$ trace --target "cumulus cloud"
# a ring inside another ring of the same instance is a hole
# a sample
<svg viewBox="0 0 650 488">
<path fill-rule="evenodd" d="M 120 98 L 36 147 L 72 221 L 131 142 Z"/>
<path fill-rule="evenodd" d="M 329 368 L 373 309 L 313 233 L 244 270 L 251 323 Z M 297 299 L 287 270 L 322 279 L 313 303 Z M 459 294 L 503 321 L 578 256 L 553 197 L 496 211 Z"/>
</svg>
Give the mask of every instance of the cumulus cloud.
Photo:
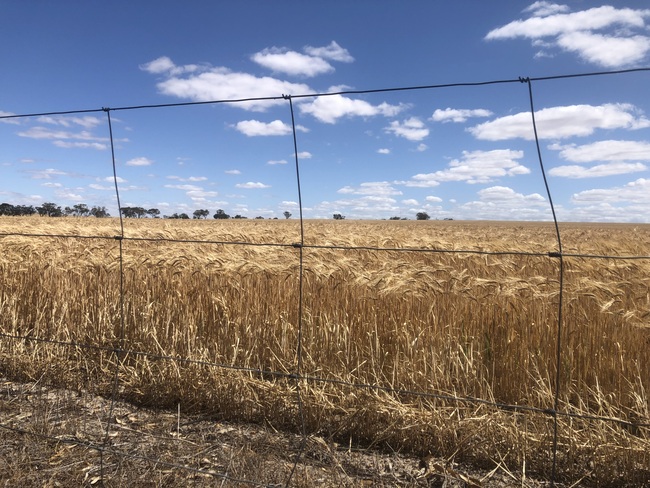
<svg viewBox="0 0 650 488">
<path fill-rule="evenodd" d="M 347 117 L 355 117 L 393 116 L 405 109 L 405 105 L 391 105 L 385 102 L 378 105 L 374 105 L 363 100 L 350 98 L 339 94 L 321 96 L 310 102 L 304 102 L 299 105 L 299 110 L 303 113 L 311 115 L 322 122 L 332 124 L 336 123 L 340 118 Z"/>
<path fill-rule="evenodd" d="M 379 154 L 389 154 L 391 153 L 390 149 L 386 148 L 381 148 L 377 150 L 378 155 Z"/>
<path fill-rule="evenodd" d="M 385 131 L 407 139 L 413 141 L 419 141 L 425 138 L 429 135 L 429 130 L 419 118 L 415 117 L 412 117 L 401 122 L 399 121 L 392 121 L 389 126 L 384 129 Z"/>
<path fill-rule="evenodd" d="M 256 120 L 247 120 L 236 123 L 235 128 L 241 133 L 250 137 L 257 136 L 279 136 L 291 134 L 293 133 L 292 126 L 286 124 L 280 120 L 275 120 L 271 122 L 267 123 Z M 303 126 L 297 125 L 295 130 L 303 132 L 308 132 L 308 129 Z"/>
<path fill-rule="evenodd" d="M 232 104 L 233 106 L 254 111 L 263 111 L 274 105 L 286 103 L 282 98 L 282 94 L 311 93 L 311 89 L 308 85 L 293 83 L 268 76 L 260 77 L 245 72 L 234 72 L 226 67 L 199 66 L 195 65 L 177 66 L 168 57 L 163 57 L 141 66 L 144 71 L 162 76 L 164 80 L 157 82 L 157 87 L 160 93 L 178 98 L 195 101 L 230 100 L 255 99 Z M 261 98 L 278 98 L 271 100 L 258 100 Z"/>
<path fill-rule="evenodd" d="M 166 188 L 175 189 L 186 191 L 201 191 L 204 189 L 198 186 L 189 184 L 175 185 L 168 184 L 163 186 Z"/>
<path fill-rule="evenodd" d="M 109 148 L 107 144 L 92 142 L 74 142 L 64 141 L 56 140 L 58 141 L 53 141 L 53 145 L 57 147 L 64 148 L 81 148 L 88 149 L 105 150 Z"/>
<path fill-rule="evenodd" d="M 347 50 L 343 48 L 333 40 L 328 46 L 318 47 L 306 46 L 303 53 L 296 52 L 285 48 L 271 47 L 254 54 L 250 59 L 260 65 L 275 72 L 279 72 L 295 76 L 313 77 L 322 74 L 333 72 L 335 69 L 328 61 L 335 61 L 348 63 L 354 61 L 354 59 Z"/>
<path fill-rule="evenodd" d="M 252 61 L 273 71 L 285 73 L 291 75 L 300 75 L 310 77 L 334 71 L 334 67 L 324 59 L 320 57 L 310 55 L 273 47 L 254 54 L 251 58 Z"/>
<path fill-rule="evenodd" d="M 646 165 L 638 163 L 612 162 L 610 163 L 602 164 L 589 167 L 574 165 L 569 165 L 554 167 L 548 171 L 551 176 L 563 177 L 576 179 L 609 176 L 625 174 L 636 172 L 644 171 L 648 169 Z"/>
<path fill-rule="evenodd" d="M 550 107 L 535 112 L 535 117 L 539 139 L 559 139 L 577 136 L 589 136 L 597 129 L 627 129 L 632 130 L 650 127 L 650 121 L 632 104 L 619 103 L 617 104 L 606 104 L 598 106 L 586 105 L 577 105 Z M 494 141 L 521 138 L 528 140 L 534 140 L 534 134 L 530 112 L 520 112 L 477 125 L 467 130 L 479 139 Z"/>
<path fill-rule="evenodd" d="M 45 179 L 49 180 L 59 176 L 66 176 L 70 175 L 66 172 L 58 170 L 51 168 L 47 169 L 41 170 L 27 170 L 26 172 L 31 175 L 31 179 Z"/>
<path fill-rule="evenodd" d="M 523 11 L 531 15 L 527 18 L 516 20 L 490 31 L 485 38 L 489 40 L 497 40 L 523 38 L 531 40 L 536 47 L 542 47 L 542 51 L 537 52 L 537 57 L 550 55 L 549 49 L 557 49 L 576 54 L 586 62 L 609 68 L 615 68 L 637 64 L 645 60 L 650 50 L 650 41 L 645 20 L 650 18 L 650 9 L 617 8 L 612 6 L 603 6 L 571 13 L 568 6 L 542 1 L 533 4 Z"/>
<path fill-rule="evenodd" d="M 241 174 L 241 171 L 236 169 L 232 169 L 234 170 L 227 170 L 223 172 L 226 174 L 233 175 L 237 175 Z"/>
<path fill-rule="evenodd" d="M 431 187 L 438 186 L 441 182 L 462 181 L 473 184 L 478 183 L 487 183 L 501 177 L 521 175 L 530 173 L 529 169 L 518 162 L 523 156 L 523 151 L 505 150 L 493 150 L 489 151 L 463 151 L 461 159 L 452 160 L 446 169 L 424 174 L 417 174 L 403 184 L 410 187 Z"/>
<path fill-rule="evenodd" d="M 271 185 L 267 185 L 260 182 L 245 182 L 247 183 L 242 183 L 234 185 L 238 188 L 245 189 L 260 189 L 269 188 L 270 186 Z"/>
<path fill-rule="evenodd" d="M 561 158 L 568 161 L 582 164 L 596 162 L 605 162 L 604 164 L 600 164 L 589 167 L 574 165 L 565 165 L 554 167 L 548 173 L 553 176 L 578 179 L 583 178 L 602 177 L 646 171 L 649 167 L 640 161 L 650 162 L 650 143 L 643 141 L 609 140 L 605 140 L 583 145 L 563 145 L 555 144 L 548 147 L 553 150 L 558 150 Z"/>
<path fill-rule="evenodd" d="M 21 124 L 18 118 L 0 118 L 0 122 L 10 124 L 17 125 Z M 0 117 L 10 117 L 15 115 L 17 115 L 13 113 L 0 110 Z"/>
<path fill-rule="evenodd" d="M 266 163 L 269 165 L 284 165 L 288 163 L 286 160 L 270 160 Z"/>
<path fill-rule="evenodd" d="M 354 61 L 354 59 L 350 54 L 347 49 L 343 48 L 333 40 L 328 46 L 320 47 L 305 46 L 304 51 L 309 55 L 335 61 L 349 63 Z"/>
<path fill-rule="evenodd" d="M 640 178 L 623 186 L 604 189 L 596 189 L 586 190 L 572 195 L 571 201 L 576 204 L 611 203 L 619 203 L 624 202 L 636 204 L 650 204 L 650 179 Z"/>
<path fill-rule="evenodd" d="M 475 117 L 488 117 L 492 115 L 491 111 L 484 109 L 457 109 L 448 108 L 444 109 L 436 109 L 429 120 L 437 122 L 444 122 L 442 123 L 452 122 L 461 123 L 467 121 L 467 119 Z"/>
<path fill-rule="evenodd" d="M 380 182 L 369 182 L 361 183 L 358 187 L 346 186 L 338 190 L 338 193 L 344 194 L 367 195 L 384 195 L 382 196 L 391 195 L 401 195 L 402 191 L 395 189 L 389 182 L 384 181 Z"/>
<path fill-rule="evenodd" d="M 153 161 L 148 158 L 144 157 L 137 157 L 139 158 L 135 158 L 128 160 L 125 164 L 128 166 L 149 166 L 153 164 Z"/>
<path fill-rule="evenodd" d="M 204 181 L 208 179 L 207 177 L 203 176 L 192 176 L 185 178 L 178 176 L 174 175 L 170 175 L 166 177 L 168 179 L 175 180 L 183 182 L 195 182 Z"/>
</svg>

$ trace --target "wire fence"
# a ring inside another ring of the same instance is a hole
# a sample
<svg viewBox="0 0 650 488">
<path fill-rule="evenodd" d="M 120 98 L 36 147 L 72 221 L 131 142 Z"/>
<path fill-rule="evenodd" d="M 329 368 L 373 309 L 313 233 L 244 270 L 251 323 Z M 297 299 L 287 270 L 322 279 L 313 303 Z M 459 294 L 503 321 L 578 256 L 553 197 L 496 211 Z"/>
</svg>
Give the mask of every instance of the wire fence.
<svg viewBox="0 0 650 488">
<path fill-rule="evenodd" d="M 568 351 L 562 341 L 564 330 L 566 258 L 575 258 L 606 261 L 650 260 L 650 255 L 618 255 L 564 252 L 560 225 L 549 186 L 537 129 L 534 87 L 541 83 L 560 80 L 650 73 L 650 68 L 539 77 L 530 77 L 481 82 L 444 84 L 365 90 L 357 90 L 241 99 L 142 105 L 84 110 L 71 110 L 0 116 L 0 120 L 36 117 L 101 113 L 105 114 L 110 140 L 112 173 L 118 209 L 121 201 L 115 144 L 111 115 L 123 111 L 158 110 L 173 107 L 188 107 L 200 105 L 235 104 L 256 101 L 284 101 L 290 113 L 293 141 L 295 188 L 297 192 L 300 226 L 299 241 L 290 243 L 274 242 L 253 243 L 242 240 L 225 240 L 133 237 L 125 234 L 124 217 L 119 212 L 120 233 L 114 236 L 0 231 L 0 237 L 24 237 L 38 239 L 84 239 L 114 241 L 118 252 L 117 264 L 119 268 L 119 303 L 115 304 L 119 311 L 120 320 L 116 343 L 109 346 L 72 340 L 55 340 L 51 338 L 0 331 L 0 339 L 20 343 L 40 343 L 72 350 L 92 350 L 112 355 L 114 367 L 110 405 L 103 421 L 104 431 L 102 438 L 94 441 L 38 433 L 0 421 L 1 429 L 39 438 L 45 443 L 50 441 L 78 446 L 100 454 L 100 470 L 98 481 L 109 482 L 110 478 L 105 465 L 107 456 L 143 461 L 159 468 L 181 470 L 209 476 L 218 480 L 255 486 L 268 486 L 252 479 L 241 479 L 229 476 L 228 471 L 210 467 L 203 468 L 141 455 L 118 449 L 111 442 L 111 436 L 116 428 L 114 409 L 117 401 L 125 396 L 120 384 L 120 371 L 126 360 L 140 357 L 185 366 L 190 365 L 280 379 L 293 383 L 298 429 L 303 439 L 295 453 L 293 467 L 283 484 L 290 486 L 297 467 L 305 453 L 308 439 L 314 432 L 306 423 L 303 402 L 304 385 L 337 385 L 352 389 L 387 393 L 404 398 L 434 400 L 453 405 L 467 405 L 486 406 L 507 412 L 544 416 L 552 420 L 553 434 L 548 446 L 552 461 L 548 479 L 553 487 L 558 481 L 557 464 L 560 418 L 577 419 L 614 424 L 633 429 L 650 428 L 650 419 L 644 418 L 634 422 L 614 416 L 584 414 L 563 410 L 561 406 L 562 363 Z M 417 247 L 324 245 L 307 243 L 303 212 L 302 189 L 300 174 L 299 141 L 293 101 L 302 98 L 326 97 L 336 95 L 358 95 L 376 93 L 437 90 L 454 87 L 477 87 L 498 84 L 526 84 L 528 91 L 528 102 L 538 162 L 553 219 L 557 249 L 541 252 L 503 251 Z M 518 256 L 550 259 L 557 261 L 557 297 L 555 357 L 553 403 L 545 407 L 505 403 L 493 399 L 426 391 L 418 391 L 377 384 L 354 382 L 306 373 L 303 368 L 303 328 L 305 296 L 304 283 L 304 252 L 309 249 L 336 251 L 365 251 L 373 253 L 429 253 L 489 256 Z M 264 247 L 296 250 L 297 321 L 297 339 L 295 345 L 295 362 L 292 371 L 269 370 L 141 351 L 133 348 L 125 335 L 126 294 L 125 290 L 124 245 L 129 242 L 138 243 Z"/>
</svg>

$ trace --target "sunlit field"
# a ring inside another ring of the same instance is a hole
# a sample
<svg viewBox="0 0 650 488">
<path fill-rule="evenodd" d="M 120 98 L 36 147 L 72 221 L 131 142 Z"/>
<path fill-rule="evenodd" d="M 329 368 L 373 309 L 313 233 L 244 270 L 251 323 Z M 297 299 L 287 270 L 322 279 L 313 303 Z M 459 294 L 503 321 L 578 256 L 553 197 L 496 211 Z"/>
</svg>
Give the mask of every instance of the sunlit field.
<svg viewBox="0 0 650 488">
<path fill-rule="evenodd" d="M 122 241 L 119 219 L 0 217 L 0 369 L 8 378 L 112 395 L 117 360 L 119 398 L 141 405 L 203 413 L 216 418 L 264 423 L 280 430 L 301 432 L 300 404 L 307 431 L 341 443 L 424 456 L 430 454 L 490 467 L 502 463 L 509 471 L 549 476 L 552 461 L 554 392 L 559 388 L 557 469 L 561 480 L 592 485 L 647 480 L 650 461 L 649 414 L 650 368 L 650 259 L 617 259 L 574 255 L 650 256 L 650 225 L 560 224 L 564 259 L 559 385 L 556 385 L 560 288 L 560 261 L 554 224 L 441 221 L 304 221 L 304 248 L 299 220 L 198 220 L 126 219 Z M 100 236 L 104 238 L 15 236 L 11 233 Z M 581 417 L 613 417 L 622 423 Z"/>
</svg>

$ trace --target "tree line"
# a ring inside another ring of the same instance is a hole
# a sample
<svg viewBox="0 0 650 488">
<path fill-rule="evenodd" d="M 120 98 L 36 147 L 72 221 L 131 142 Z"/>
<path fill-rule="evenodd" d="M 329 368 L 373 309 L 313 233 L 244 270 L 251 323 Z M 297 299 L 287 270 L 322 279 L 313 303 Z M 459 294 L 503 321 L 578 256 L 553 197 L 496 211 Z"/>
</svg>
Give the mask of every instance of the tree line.
<svg viewBox="0 0 650 488">
<path fill-rule="evenodd" d="M 27 205 L 14 205 L 6 203 L 0 204 L 0 215 L 13 216 L 28 216 L 37 214 L 41 216 L 55 217 L 72 216 L 91 216 L 100 218 L 105 217 L 111 217 L 105 206 L 94 206 L 90 207 L 85 204 L 76 204 L 71 207 L 67 206 L 63 208 L 52 202 L 46 202 L 39 206 Z"/>
<path fill-rule="evenodd" d="M 54 217 L 62 217 L 66 216 L 83 217 L 90 216 L 100 218 L 111 217 L 105 206 L 94 206 L 90 207 L 85 203 L 76 204 L 71 207 L 67 206 L 63 208 L 53 202 L 46 202 L 39 206 L 27 205 L 14 205 L 7 203 L 0 204 L 0 216 L 28 216 L 37 214 L 41 216 Z M 143 207 L 120 207 L 120 213 L 124 218 L 161 218 L 161 211 L 156 208 L 147 209 Z M 207 219 L 211 212 L 207 209 L 198 209 L 193 212 L 191 217 L 186 213 L 174 213 L 170 215 L 163 215 L 162 218 L 169 219 Z M 212 216 L 215 219 L 247 219 L 247 217 L 238 214 L 232 217 L 222 209 L 218 209 Z M 418 212 L 415 220 L 429 220 L 430 216 L 425 212 Z M 334 213 L 333 220 L 344 220 L 345 216 L 339 213 Z M 282 215 L 288 220 L 292 215 L 289 211 L 285 211 Z M 404 217 L 394 216 L 388 220 L 408 220 Z M 265 219 L 261 215 L 254 219 Z M 454 220 L 449 217 L 444 220 Z"/>
</svg>

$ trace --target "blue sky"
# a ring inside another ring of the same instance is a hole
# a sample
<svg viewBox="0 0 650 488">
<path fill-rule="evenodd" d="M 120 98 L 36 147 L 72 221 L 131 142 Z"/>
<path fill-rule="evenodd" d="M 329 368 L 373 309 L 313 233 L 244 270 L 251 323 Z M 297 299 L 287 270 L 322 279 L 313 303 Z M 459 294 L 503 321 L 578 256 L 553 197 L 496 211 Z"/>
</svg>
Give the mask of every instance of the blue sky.
<svg viewBox="0 0 650 488">
<path fill-rule="evenodd" d="M 643 1 L 516 2 L 511 0 L 460 2 L 358 0 L 321 2 L 287 1 L 95 2 L 64 0 L 56 2 L 0 0 L 0 115 L 98 109 L 80 114 L 0 119 L 0 202 L 38 205 L 49 200 L 65 207 L 80 203 L 103 206 L 117 216 L 106 113 L 100 108 L 279 96 L 280 100 L 111 111 L 121 205 L 160 209 L 162 214 L 220 208 L 232 215 L 279 217 L 287 210 L 298 216 L 294 147 L 289 103 L 280 96 L 502 80 L 650 67 L 650 5 Z M 334 213 L 360 219 L 408 217 L 425 210 L 433 219 L 551 220 L 552 216 L 540 169 L 530 119 L 527 84 L 518 83 L 293 98 L 304 217 L 331 218 Z M 541 150 L 558 218 L 564 221 L 650 222 L 650 72 L 532 82 Z"/>
</svg>

